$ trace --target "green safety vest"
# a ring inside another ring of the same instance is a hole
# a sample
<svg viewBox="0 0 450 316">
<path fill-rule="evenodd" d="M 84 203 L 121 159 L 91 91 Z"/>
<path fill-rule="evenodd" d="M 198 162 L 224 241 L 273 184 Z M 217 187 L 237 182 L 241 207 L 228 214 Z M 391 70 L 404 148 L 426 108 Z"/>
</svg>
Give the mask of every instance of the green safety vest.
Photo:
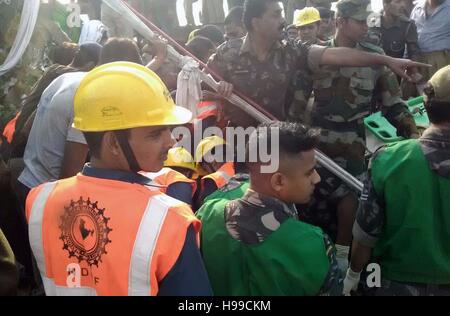
<svg viewBox="0 0 450 316">
<path fill-rule="evenodd" d="M 450 284 L 450 180 L 439 176 L 428 167 L 428 163 L 422 151 L 419 140 L 408 140 L 387 146 L 384 152 L 373 161 L 372 172 L 372 179 L 376 193 L 385 200 L 385 224 L 383 233 L 374 250 L 374 255 L 381 266 L 382 277 L 392 281 L 434 284 Z"/>
<path fill-rule="evenodd" d="M 279 229 L 271 234 L 264 242 L 256 245 L 247 245 L 231 237 L 226 229 L 224 219 L 224 209 L 227 203 L 231 200 L 242 197 L 248 187 L 248 183 L 246 182 L 233 190 L 225 192 L 216 191 L 215 198 L 211 197 L 207 199 L 197 215 L 202 221 L 201 248 L 207 272 L 215 295 L 225 296 L 232 295 L 244 296 L 249 295 L 314 295 L 318 294 L 326 278 L 330 265 L 325 249 L 324 236 L 320 228 L 293 219 L 289 219 L 282 223 Z"/>
</svg>

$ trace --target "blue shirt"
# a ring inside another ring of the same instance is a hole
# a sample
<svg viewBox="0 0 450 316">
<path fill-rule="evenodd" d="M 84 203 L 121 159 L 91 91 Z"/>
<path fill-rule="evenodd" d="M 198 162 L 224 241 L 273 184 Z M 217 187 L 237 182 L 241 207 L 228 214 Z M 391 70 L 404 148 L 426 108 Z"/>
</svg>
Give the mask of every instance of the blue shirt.
<svg viewBox="0 0 450 316">
<path fill-rule="evenodd" d="M 418 44 L 422 52 L 426 53 L 439 51 L 450 50 L 450 0 L 447 0 L 435 9 L 431 15 L 427 17 L 425 7 L 426 1 L 423 0 L 416 5 L 411 14 L 411 19 L 415 21 L 418 33 Z"/>
</svg>

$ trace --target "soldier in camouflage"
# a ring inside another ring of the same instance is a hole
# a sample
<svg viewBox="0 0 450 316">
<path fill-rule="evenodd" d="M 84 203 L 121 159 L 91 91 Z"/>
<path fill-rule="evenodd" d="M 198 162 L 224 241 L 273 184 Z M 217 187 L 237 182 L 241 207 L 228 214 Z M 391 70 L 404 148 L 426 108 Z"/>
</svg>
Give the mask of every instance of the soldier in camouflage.
<svg viewBox="0 0 450 316">
<path fill-rule="evenodd" d="M 314 185 L 320 180 L 315 170 L 314 146 L 317 140 L 315 131 L 311 131 L 296 123 L 278 122 L 260 126 L 250 138 L 265 142 L 271 142 L 271 128 L 279 129 L 279 168 L 273 173 L 262 173 L 260 162 L 249 162 L 250 186 L 244 193 L 242 184 L 234 185 L 235 180 L 244 181 L 248 188 L 248 179 L 241 177 L 230 182 L 228 186 L 210 196 L 198 213 L 203 222 L 202 247 L 207 270 L 211 277 L 211 281 L 215 295 L 341 295 L 340 273 L 335 256 L 335 248 L 329 237 L 318 228 L 299 221 L 295 202 L 308 202 L 314 189 Z M 238 270 L 246 270 L 246 276 L 236 278 Z M 236 198 L 225 204 L 221 199 L 226 196 Z M 239 250 L 235 253 L 232 245 L 238 245 Z M 249 143 L 247 154 L 254 149 Z M 256 253 L 246 255 L 253 249 L 258 249 Z M 219 254 L 215 249 L 224 249 Z M 248 284 L 246 278 L 251 280 Z"/>
<path fill-rule="evenodd" d="M 387 55 L 398 58 L 402 58 L 406 55 L 408 59 L 416 60 L 420 60 L 420 50 L 418 44 L 418 35 L 416 26 L 414 21 L 405 16 L 405 0 L 383 0 L 383 13 L 373 13 L 368 19 L 369 30 L 367 36 L 367 40 L 383 48 Z M 410 97 L 417 96 L 417 89 L 414 83 L 403 80 L 401 84 L 403 98 L 407 99 Z"/>
<path fill-rule="evenodd" d="M 367 37 L 367 40 L 383 48 L 384 52 L 388 55 L 393 57 L 402 58 L 407 53 L 408 58 L 418 60 L 420 53 L 418 45 L 418 38 L 417 29 L 414 22 L 405 15 L 405 4 L 403 0 L 383 0 L 383 6 L 384 8 L 382 13 L 374 13 L 369 17 L 368 22 L 369 29 Z"/>
<path fill-rule="evenodd" d="M 380 295 L 450 295 L 450 247 L 448 242 L 450 219 L 450 130 L 450 65 L 437 72 L 429 82 L 425 92 L 425 105 L 430 119 L 431 125 L 418 140 L 409 140 L 390 145 L 377 151 L 371 161 L 353 231 L 353 240 L 351 264 L 346 277 L 344 289 L 345 294 L 356 288 L 360 272 L 369 261 L 373 250 L 373 257 L 381 266 L 381 286 L 375 294 Z"/>
<path fill-rule="evenodd" d="M 365 169 L 365 131 L 363 120 L 371 111 L 371 103 L 376 86 L 382 98 L 382 110 L 384 115 L 397 129 L 399 134 L 407 138 L 419 136 L 412 116 L 409 112 L 405 103 L 400 96 L 400 90 L 396 77 L 392 71 L 383 66 L 373 66 L 371 67 L 346 67 L 325 69 L 312 75 L 314 95 L 315 98 L 311 116 L 312 126 L 321 129 L 319 149 L 354 176 L 361 177 Z M 324 229 L 331 236 L 337 245 L 341 267 L 344 271 L 348 263 L 347 259 L 351 237 L 351 229 L 357 206 L 357 196 L 340 180 L 324 168 L 319 168 L 319 172 L 323 180 L 316 190 L 313 201 L 305 212 L 300 216 L 305 220 Z M 366 20 L 370 13 L 369 0 L 340 0 L 337 5 L 338 26 L 335 38 L 328 42 L 328 47 L 353 47 L 358 50 L 383 54 L 383 50 L 375 45 L 360 41 L 366 33 L 368 28 Z"/>
<path fill-rule="evenodd" d="M 216 53 L 209 59 L 208 66 L 225 80 L 220 82 L 218 92 L 225 97 L 229 97 L 235 88 L 257 103 L 264 109 L 280 120 L 286 120 L 288 111 L 287 105 L 294 100 L 307 104 L 308 96 L 300 91 L 295 92 L 293 83 L 297 77 L 297 71 L 303 71 L 307 75 L 311 72 L 319 72 L 320 65 L 353 66 L 386 65 L 393 69 L 397 74 L 404 76 L 407 67 L 419 65 L 408 60 L 396 59 L 384 55 L 368 53 L 374 50 L 352 49 L 347 47 L 331 48 L 315 45 L 308 47 L 300 43 L 283 42 L 283 31 L 285 23 L 279 3 L 274 0 L 249 0 L 245 2 L 243 20 L 248 32 L 247 36 L 242 39 L 236 39 L 228 41 L 219 47 Z M 235 126 L 257 126 L 256 122 L 243 111 L 231 106 L 225 106 L 225 114 Z"/>
</svg>

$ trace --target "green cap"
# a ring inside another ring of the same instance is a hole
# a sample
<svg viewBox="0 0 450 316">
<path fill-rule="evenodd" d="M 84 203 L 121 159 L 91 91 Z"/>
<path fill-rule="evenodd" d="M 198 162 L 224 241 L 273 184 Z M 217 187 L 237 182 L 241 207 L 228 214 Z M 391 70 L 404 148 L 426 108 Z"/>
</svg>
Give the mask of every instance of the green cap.
<svg viewBox="0 0 450 316">
<path fill-rule="evenodd" d="M 450 65 L 445 67 L 444 67 L 437 71 L 428 82 L 433 88 L 435 96 L 434 100 L 442 102 L 450 102 Z"/>
<path fill-rule="evenodd" d="M 336 4 L 337 12 L 337 17 L 350 18 L 360 21 L 366 21 L 368 17 L 372 12 L 370 5 L 370 0 L 341 0 Z"/>
</svg>

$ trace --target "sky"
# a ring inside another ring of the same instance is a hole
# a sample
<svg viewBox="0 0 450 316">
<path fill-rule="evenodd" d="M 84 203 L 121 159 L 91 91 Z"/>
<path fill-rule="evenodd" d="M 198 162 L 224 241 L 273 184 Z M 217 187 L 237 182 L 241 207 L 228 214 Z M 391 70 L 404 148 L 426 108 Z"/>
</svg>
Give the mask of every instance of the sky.
<svg viewBox="0 0 450 316">
<path fill-rule="evenodd" d="M 184 17 L 184 11 L 183 4 L 184 0 L 177 0 L 177 11 L 180 25 L 182 26 L 186 25 L 186 20 Z M 197 25 L 200 24 L 199 19 L 199 14 L 201 7 L 201 0 L 200 0 L 194 3 L 194 7 L 193 9 L 194 13 L 194 19 Z M 375 11 L 380 11 L 382 8 L 382 0 L 371 0 L 372 9 Z M 224 10 L 226 14 L 228 11 L 228 6 L 227 1 L 223 1 L 224 3 Z M 58 0 L 59 2 L 64 3 L 68 3 L 71 1 L 69 0 Z M 163 1 L 165 0 L 161 0 L 159 1 Z"/>
</svg>

